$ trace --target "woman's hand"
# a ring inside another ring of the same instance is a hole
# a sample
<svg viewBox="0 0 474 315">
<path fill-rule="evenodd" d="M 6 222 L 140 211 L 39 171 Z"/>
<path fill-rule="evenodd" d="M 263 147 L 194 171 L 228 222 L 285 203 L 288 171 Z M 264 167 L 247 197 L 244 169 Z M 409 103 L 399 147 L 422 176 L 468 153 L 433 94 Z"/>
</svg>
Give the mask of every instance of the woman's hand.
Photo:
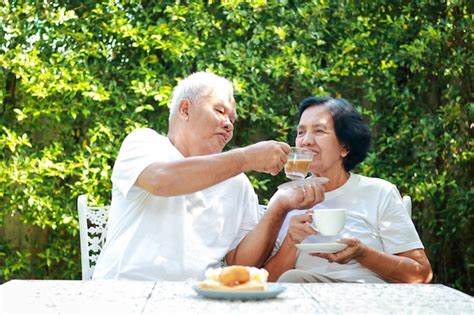
<svg viewBox="0 0 474 315">
<path fill-rule="evenodd" d="M 344 238 L 337 241 L 339 243 L 343 243 L 349 245 L 345 249 L 340 251 L 336 253 L 311 253 L 310 255 L 327 259 L 330 262 L 336 262 L 340 264 L 345 264 L 352 260 L 356 260 L 366 255 L 368 246 L 363 243 L 359 240 L 354 238 Z"/>
<path fill-rule="evenodd" d="M 285 211 L 296 209 L 308 209 L 319 203 L 324 200 L 324 188 L 320 184 L 314 183 L 312 184 L 307 184 L 303 186 L 293 189 L 278 191 L 269 203 L 270 204 L 277 204 L 281 208 L 287 210 Z"/>
<path fill-rule="evenodd" d="M 313 211 L 309 210 L 305 214 L 292 216 L 290 220 L 289 226 L 287 234 L 287 241 L 291 243 L 291 245 L 300 244 L 307 236 L 312 235 L 318 233 L 311 225 L 312 219 L 312 215 Z"/>
</svg>

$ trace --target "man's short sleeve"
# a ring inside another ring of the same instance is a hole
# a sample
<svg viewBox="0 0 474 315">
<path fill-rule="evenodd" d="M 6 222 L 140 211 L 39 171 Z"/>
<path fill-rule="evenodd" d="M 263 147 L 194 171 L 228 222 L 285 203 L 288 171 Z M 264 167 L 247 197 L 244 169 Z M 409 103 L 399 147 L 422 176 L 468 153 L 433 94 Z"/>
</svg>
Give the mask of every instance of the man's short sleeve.
<svg viewBox="0 0 474 315">
<path fill-rule="evenodd" d="M 138 192 L 145 192 L 142 190 L 133 190 L 134 185 L 140 174 L 146 167 L 155 162 L 162 162 L 169 161 L 170 151 L 174 150 L 177 152 L 166 137 L 160 135 L 153 130 L 144 128 L 135 130 L 126 137 L 122 145 L 113 169 L 112 176 L 112 181 L 114 188 L 119 190 L 127 200 L 136 198 Z M 134 193 L 131 193 L 132 189 Z"/>
</svg>

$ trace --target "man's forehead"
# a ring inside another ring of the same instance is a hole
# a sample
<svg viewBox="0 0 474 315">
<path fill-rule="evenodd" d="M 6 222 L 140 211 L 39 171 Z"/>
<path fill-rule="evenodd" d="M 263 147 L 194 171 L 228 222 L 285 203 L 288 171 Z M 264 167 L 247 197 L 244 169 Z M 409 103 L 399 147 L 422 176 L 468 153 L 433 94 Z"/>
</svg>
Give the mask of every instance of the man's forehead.
<svg viewBox="0 0 474 315">
<path fill-rule="evenodd" d="M 207 95 L 213 98 L 225 101 L 226 102 L 231 102 L 232 99 L 233 101 L 233 97 L 232 92 L 226 89 L 210 89 L 212 90 L 208 91 Z"/>
<path fill-rule="evenodd" d="M 207 95 L 208 99 L 211 100 L 212 103 L 216 104 L 220 104 L 227 107 L 231 107 L 235 109 L 236 107 L 235 99 L 234 99 L 232 94 L 228 91 L 223 91 L 215 90 L 213 91 Z"/>
</svg>

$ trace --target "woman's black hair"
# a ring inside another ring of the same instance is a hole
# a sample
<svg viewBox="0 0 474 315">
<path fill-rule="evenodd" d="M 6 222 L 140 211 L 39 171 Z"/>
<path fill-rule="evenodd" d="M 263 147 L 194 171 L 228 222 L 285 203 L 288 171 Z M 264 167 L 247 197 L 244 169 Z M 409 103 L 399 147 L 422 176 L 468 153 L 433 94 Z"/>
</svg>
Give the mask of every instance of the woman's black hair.
<svg viewBox="0 0 474 315">
<path fill-rule="evenodd" d="M 304 111 L 308 108 L 314 106 L 324 105 L 332 115 L 336 136 L 341 145 L 345 146 L 349 153 L 343 159 L 344 170 L 349 171 L 354 168 L 366 158 L 371 142 L 371 133 L 367 123 L 363 119 L 361 115 L 357 111 L 348 101 L 342 98 L 333 98 L 328 96 L 318 97 L 312 96 L 305 99 L 300 103 L 299 108 L 298 123 Z"/>
</svg>

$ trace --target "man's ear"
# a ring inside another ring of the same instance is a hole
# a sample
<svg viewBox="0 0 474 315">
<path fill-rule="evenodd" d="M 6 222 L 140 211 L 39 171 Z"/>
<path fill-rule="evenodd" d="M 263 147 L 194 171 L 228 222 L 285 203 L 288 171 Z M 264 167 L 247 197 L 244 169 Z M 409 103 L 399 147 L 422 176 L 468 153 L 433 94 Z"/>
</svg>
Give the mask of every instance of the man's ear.
<svg viewBox="0 0 474 315">
<path fill-rule="evenodd" d="M 178 112 L 181 117 L 185 120 L 188 120 L 189 118 L 189 108 L 191 103 L 190 102 L 188 99 L 183 99 L 179 104 L 178 108 Z"/>
</svg>

